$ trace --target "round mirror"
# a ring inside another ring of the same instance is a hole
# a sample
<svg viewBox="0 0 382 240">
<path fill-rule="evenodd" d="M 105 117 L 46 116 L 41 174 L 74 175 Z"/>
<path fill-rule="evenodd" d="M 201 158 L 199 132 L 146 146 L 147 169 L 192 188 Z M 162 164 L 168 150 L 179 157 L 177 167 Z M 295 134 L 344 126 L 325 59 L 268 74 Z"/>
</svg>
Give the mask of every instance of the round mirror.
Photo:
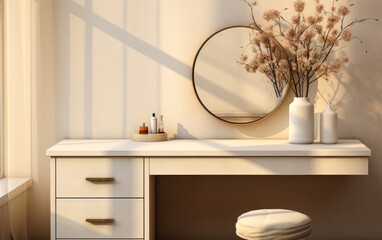
<svg viewBox="0 0 382 240">
<path fill-rule="evenodd" d="M 275 111 L 284 99 L 288 88 L 287 82 L 290 76 L 290 71 L 285 52 L 277 41 L 272 37 L 264 38 L 264 33 L 258 30 L 248 26 L 232 26 L 218 31 L 208 38 L 201 46 L 195 58 L 193 66 L 192 75 L 193 84 L 196 95 L 203 107 L 214 116 L 224 121 L 239 124 L 245 124 L 255 122 L 263 119 Z M 280 64 L 284 65 L 281 71 Z"/>
</svg>

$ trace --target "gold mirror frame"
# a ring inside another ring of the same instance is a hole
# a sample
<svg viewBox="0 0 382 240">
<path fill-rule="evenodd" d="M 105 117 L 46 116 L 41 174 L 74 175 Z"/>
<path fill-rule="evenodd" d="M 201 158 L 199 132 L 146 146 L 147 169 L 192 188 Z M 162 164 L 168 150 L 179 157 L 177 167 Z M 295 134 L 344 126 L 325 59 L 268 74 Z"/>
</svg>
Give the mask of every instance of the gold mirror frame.
<svg viewBox="0 0 382 240">
<path fill-rule="evenodd" d="M 200 98 L 197 92 L 195 82 L 195 67 L 198 56 L 200 52 L 206 43 L 213 37 L 219 33 L 228 29 L 241 27 L 242 28 L 249 28 L 255 30 L 260 30 L 252 26 L 240 25 L 235 25 L 233 26 L 226 27 L 217 31 L 208 37 L 202 44 L 196 54 L 193 62 L 192 73 L 192 80 L 194 92 L 198 100 L 205 110 L 210 113 L 210 114 L 216 118 L 225 122 L 233 124 L 244 125 L 253 123 L 258 122 L 265 119 L 275 112 L 281 105 L 284 101 L 289 90 L 289 80 L 290 80 L 292 76 L 290 67 L 290 63 L 284 48 L 282 46 L 273 36 L 272 38 L 273 40 L 276 44 L 282 51 L 285 55 L 288 62 L 289 68 L 289 78 L 286 88 L 287 86 L 285 93 L 280 102 L 275 108 L 263 117 L 260 118 L 252 121 L 244 122 L 235 122 L 224 119 L 216 115 L 209 110 L 204 104 Z"/>
</svg>

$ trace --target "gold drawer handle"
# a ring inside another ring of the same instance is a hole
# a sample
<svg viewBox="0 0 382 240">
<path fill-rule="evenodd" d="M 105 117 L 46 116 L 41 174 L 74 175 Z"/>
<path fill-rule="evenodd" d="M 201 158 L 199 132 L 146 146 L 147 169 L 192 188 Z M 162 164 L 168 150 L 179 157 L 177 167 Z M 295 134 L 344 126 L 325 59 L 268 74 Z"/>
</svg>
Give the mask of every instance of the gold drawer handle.
<svg viewBox="0 0 382 240">
<path fill-rule="evenodd" d="M 109 218 L 111 219 L 86 219 L 86 223 L 87 222 L 94 224 L 110 223 L 114 223 L 114 218 Z"/>
<path fill-rule="evenodd" d="M 101 178 L 97 177 L 86 177 L 86 181 L 95 182 L 113 182 L 115 180 L 114 177 Z"/>
</svg>

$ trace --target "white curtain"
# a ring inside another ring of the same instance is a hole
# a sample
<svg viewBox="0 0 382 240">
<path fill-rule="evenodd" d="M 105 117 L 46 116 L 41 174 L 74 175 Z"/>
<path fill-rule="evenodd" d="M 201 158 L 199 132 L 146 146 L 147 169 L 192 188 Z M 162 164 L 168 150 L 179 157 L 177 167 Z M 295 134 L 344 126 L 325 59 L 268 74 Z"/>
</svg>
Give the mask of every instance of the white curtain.
<svg viewBox="0 0 382 240">
<path fill-rule="evenodd" d="M 9 205 L 10 225 L 11 233 L 13 237 L 14 240 L 26 240 L 28 239 L 27 228 L 27 195 L 28 193 L 29 192 L 25 191 L 10 201 L 8 205 Z"/>
<path fill-rule="evenodd" d="M 14 198 L 4 205 L 0 206 L 0 240 L 12 240 L 11 236 L 16 240 L 24 240 L 28 239 L 27 234 L 26 222 L 27 222 L 26 213 L 27 203 L 26 198 L 27 200 L 27 192 L 23 192 Z"/>
<path fill-rule="evenodd" d="M 9 208 L 8 204 L 7 204 L 0 206 L 0 240 L 9 240 L 11 235 L 10 230 L 10 225 L 9 212 Z"/>
<path fill-rule="evenodd" d="M 6 173 L 8 177 L 31 177 L 31 21 L 30 0 L 4 0 L 4 13 L 5 17 L 4 28 L 4 65 L 5 97 L 5 151 Z"/>
<path fill-rule="evenodd" d="M 5 177 L 31 177 L 31 68 L 31 0 L 0 0 L 0 2 L 3 6 L 4 22 L 3 28 L 4 50 L 4 94 L 5 98 L 4 105 L 4 124 L 5 134 L 4 138 L 5 152 L 4 156 L 5 166 Z M 0 207 L 0 240 L 11 240 L 10 235 L 16 240 L 24 240 L 28 239 L 27 232 L 27 192 L 24 192 Z"/>
</svg>

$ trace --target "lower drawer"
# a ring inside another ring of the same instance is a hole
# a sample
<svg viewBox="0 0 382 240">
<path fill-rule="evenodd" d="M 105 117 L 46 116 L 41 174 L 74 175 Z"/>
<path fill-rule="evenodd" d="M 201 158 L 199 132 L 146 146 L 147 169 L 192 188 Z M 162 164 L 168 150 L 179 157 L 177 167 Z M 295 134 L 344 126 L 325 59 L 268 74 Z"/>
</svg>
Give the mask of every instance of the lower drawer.
<svg viewBox="0 0 382 240">
<path fill-rule="evenodd" d="M 56 234 L 57 238 L 97 238 L 101 239 L 114 238 L 143 238 L 143 199 L 57 199 L 56 208 Z"/>
</svg>

